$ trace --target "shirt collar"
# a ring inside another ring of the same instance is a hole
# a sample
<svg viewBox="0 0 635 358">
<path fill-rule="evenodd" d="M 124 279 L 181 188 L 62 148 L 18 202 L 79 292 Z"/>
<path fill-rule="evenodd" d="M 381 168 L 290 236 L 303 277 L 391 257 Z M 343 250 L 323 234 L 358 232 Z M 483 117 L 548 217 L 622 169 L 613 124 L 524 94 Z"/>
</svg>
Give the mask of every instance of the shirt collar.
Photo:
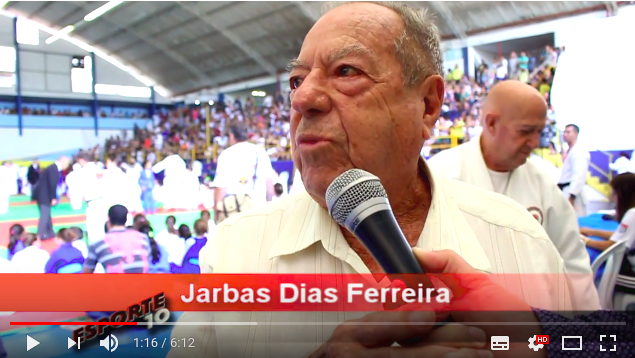
<svg viewBox="0 0 635 358">
<path fill-rule="evenodd" d="M 455 199 L 444 190 L 441 179 L 437 178 L 430 171 L 424 159 L 419 158 L 419 170 L 429 178 L 431 187 L 432 199 L 425 225 L 416 246 L 425 250 L 437 250 L 450 249 L 458 253 L 471 265 L 476 269 L 488 273 L 492 271 L 491 265 L 474 232 L 465 219 L 456 204 Z M 300 213 L 305 213 L 303 218 L 298 217 L 291 221 L 280 233 L 269 254 L 270 259 L 286 255 L 294 254 L 306 249 L 319 241 L 326 251 L 333 256 L 350 264 L 359 273 L 366 275 L 369 271 L 357 254 L 350 248 L 343 235 L 338 224 L 330 217 L 327 210 L 319 206 L 304 190 L 301 194 L 287 198 L 294 201 L 287 210 Z"/>
</svg>

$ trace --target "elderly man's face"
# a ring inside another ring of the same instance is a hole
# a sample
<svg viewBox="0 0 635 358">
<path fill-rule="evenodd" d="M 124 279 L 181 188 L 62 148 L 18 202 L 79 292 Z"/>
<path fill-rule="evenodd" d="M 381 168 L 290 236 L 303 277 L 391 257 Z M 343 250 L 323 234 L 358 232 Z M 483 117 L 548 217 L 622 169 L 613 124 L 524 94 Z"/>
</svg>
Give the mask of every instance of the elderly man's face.
<svg viewBox="0 0 635 358">
<path fill-rule="evenodd" d="M 396 185 L 405 177 L 416 175 L 418 157 L 423 143 L 430 135 L 430 130 L 439 114 L 443 93 L 443 79 L 434 75 L 413 88 L 404 87 L 400 62 L 394 57 L 394 43 L 403 29 L 402 20 L 393 11 L 374 4 L 359 3 L 341 6 L 330 11 L 318 21 L 306 36 L 300 53 L 290 74 L 291 100 L 291 132 L 294 160 L 300 172 L 306 189 L 317 202 L 324 205 L 324 194 L 329 184 L 344 171 L 354 168 L 364 169 L 380 177 L 384 185 Z"/>
</svg>

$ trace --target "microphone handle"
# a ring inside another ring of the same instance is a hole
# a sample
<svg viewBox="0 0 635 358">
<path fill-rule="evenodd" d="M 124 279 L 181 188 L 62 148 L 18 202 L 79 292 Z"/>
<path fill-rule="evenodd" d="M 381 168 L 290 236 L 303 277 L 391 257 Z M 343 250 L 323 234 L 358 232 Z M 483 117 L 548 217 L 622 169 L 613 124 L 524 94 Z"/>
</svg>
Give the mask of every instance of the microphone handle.
<svg viewBox="0 0 635 358">
<path fill-rule="evenodd" d="M 417 274 L 399 278 L 410 288 L 416 288 L 420 282 L 426 288 L 434 288 L 433 284 L 419 264 L 408 242 L 400 228 L 391 210 L 380 210 L 371 214 L 358 223 L 354 231 L 355 236 L 362 242 L 389 277 L 402 274 Z M 413 345 L 421 342 L 426 337 L 420 336 L 405 340 L 404 345 Z M 453 321 L 450 315 L 444 322 L 437 322 L 435 329 Z M 386 309 L 394 309 L 399 307 L 386 307 Z M 432 294 L 436 297 L 436 291 Z"/>
<path fill-rule="evenodd" d="M 412 288 L 416 288 L 419 283 L 423 284 L 425 288 L 435 288 L 423 269 L 418 262 L 407 240 L 401 230 L 391 210 L 381 210 L 373 213 L 363 219 L 355 228 L 354 234 L 365 246 L 387 275 L 414 274 L 417 282 L 405 282 L 408 287 Z"/>
</svg>

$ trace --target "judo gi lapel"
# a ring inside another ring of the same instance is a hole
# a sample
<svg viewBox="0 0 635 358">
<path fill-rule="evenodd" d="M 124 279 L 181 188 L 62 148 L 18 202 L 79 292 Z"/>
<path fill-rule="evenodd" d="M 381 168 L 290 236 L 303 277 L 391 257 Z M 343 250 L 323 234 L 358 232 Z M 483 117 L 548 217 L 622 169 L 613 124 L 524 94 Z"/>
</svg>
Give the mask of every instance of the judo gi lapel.
<svg viewBox="0 0 635 358">
<path fill-rule="evenodd" d="M 461 180 L 468 183 L 489 191 L 494 191 L 493 184 L 483 157 L 483 155 L 480 144 L 480 136 L 479 136 L 464 144 L 463 152 L 464 160 L 461 161 L 461 171 L 462 169 Z"/>
</svg>

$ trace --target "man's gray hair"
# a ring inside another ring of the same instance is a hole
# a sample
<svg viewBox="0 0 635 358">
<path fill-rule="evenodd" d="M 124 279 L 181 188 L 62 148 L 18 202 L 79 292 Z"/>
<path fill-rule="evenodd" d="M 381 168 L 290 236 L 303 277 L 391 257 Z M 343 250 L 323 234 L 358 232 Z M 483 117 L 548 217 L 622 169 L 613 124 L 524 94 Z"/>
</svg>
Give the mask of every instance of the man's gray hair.
<svg viewBox="0 0 635 358">
<path fill-rule="evenodd" d="M 414 86 L 424 79 L 431 75 L 443 75 L 443 59 L 438 29 L 433 22 L 432 16 L 428 15 L 427 8 L 416 9 L 399 2 L 385 1 L 362 1 L 379 5 L 392 10 L 398 14 L 404 22 L 405 29 L 395 41 L 395 55 L 402 66 L 404 86 Z M 355 1 L 342 2 L 332 1 L 324 4 L 322 15 L 337 7 L 347 4 L 360 3 Z"/>
</svg>

